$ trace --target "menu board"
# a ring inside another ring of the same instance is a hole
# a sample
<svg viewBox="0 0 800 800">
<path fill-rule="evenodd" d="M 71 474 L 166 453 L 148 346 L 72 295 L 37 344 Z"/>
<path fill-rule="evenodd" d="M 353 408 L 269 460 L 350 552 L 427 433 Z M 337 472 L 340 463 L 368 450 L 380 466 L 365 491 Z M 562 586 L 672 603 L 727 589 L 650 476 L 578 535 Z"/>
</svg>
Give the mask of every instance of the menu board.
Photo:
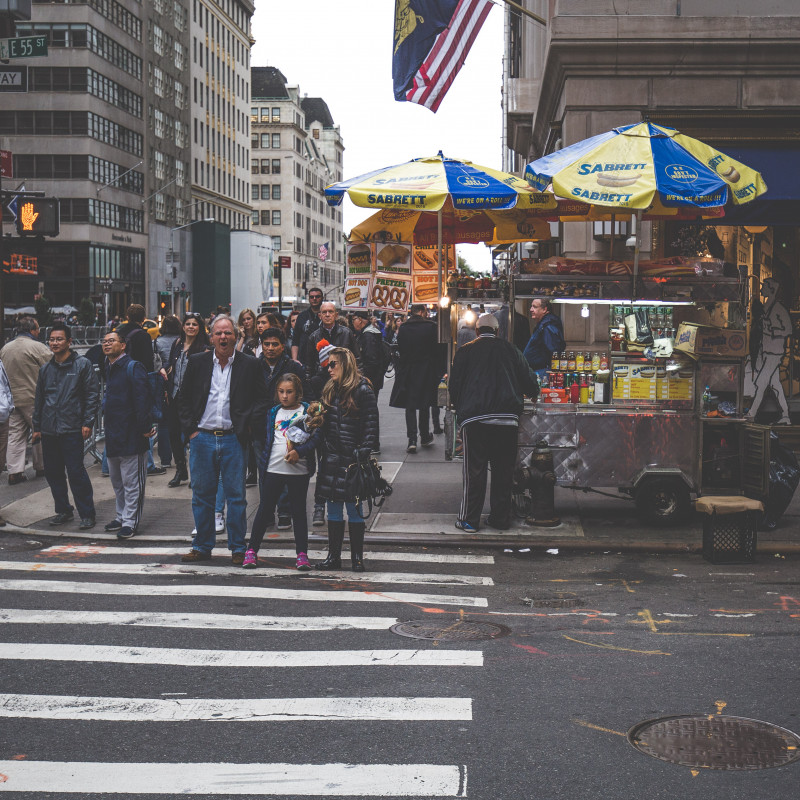
<svg viewBox="0 0 800 800">
<path fill-rule="evenodd" d="M 345 282 L 344 300 L 343 307 L 349 309 L 366 309 L 369 303 L 371 284 L 372 280 L 370 276 L 357 276 L 349 276 Z"/>
<path fill-rule="evenodd" d="M 414 246 L 413 251 L 413 268 L 415 273 L 420 272 L 433 271 L 438 273 L 438 247 L 434 245 L 422 247 L 418 246 Z M 445 245 L 443 249 L 445 267 L 445 274 L 456 268 L 456 250 L 454 245 Z"/>
<path fill-rule="evenodd" d="M 372 244 L 363 243 L 347 244 L 347 275 L 371 275 L 374 265 L 374 253 Z"/>
<path fill-rule="evenodd" d="M 413 303 L 430 303 L 437 302 L 439 297 L 439 276 L 437 272 L 427 273 L 419 273 L 415 272 L 412 277 L 413 285 Z M 443 280 L 443 292 L 445 290 Z"/>
<path fill-rule="evenodd" d="M 411 297 L 411 280 L 389 275 L 376 274 L 372 280 L 369 304 L 370 308 L 381 311 L 390 311 L 402 313 L 407 313 Z"/>
<path fill-rule="evenodd" d="M 694 370 L 690 368 L 671 371 L 664 370 L 664 376 L 659 375 L 657 392 L 659 400 L 670 401 L 685 401 L 689 402 L 693 401 L 694 395 Z"/>
<path fill-rule="evenodd" d="M 411 276 L 411 244 L 396 242 L 382 244 L 378 242 L 375 246 L 375 254 L 376 268 L 382 272 L 407 276 Z"/>
<path fill-rule="evenodd" d="M 657 382 L 656 369 L 655 365 L 623 364 L 614 364 L 612 374 L 613 378 L 612 389 L 612 396 L 615 401 L 622 400 L 649 400 L 653 401 L 657 399 Z"/>
</svg>

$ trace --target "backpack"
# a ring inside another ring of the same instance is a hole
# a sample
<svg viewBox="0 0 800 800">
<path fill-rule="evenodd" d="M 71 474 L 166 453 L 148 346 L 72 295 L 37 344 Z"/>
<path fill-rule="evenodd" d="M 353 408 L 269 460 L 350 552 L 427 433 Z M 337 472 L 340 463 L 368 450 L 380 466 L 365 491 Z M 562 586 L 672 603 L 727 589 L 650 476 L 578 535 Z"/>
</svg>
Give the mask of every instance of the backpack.
<svg viewBox="0 0 800 800">
<path fill-rule="evenodd" d="M 150 416 L 153 424 L 161 421 L 163 417 L 163 399 L 165 391 L 165 383 L 162 375 L 158 372 L 147 373 L 148 383 L 150 388 L 151 402 Z M 134 366 L 137 362 L 131 359 L 128 363 L 126 369 L 128 381 L 132 383 Z"/>
</svg>

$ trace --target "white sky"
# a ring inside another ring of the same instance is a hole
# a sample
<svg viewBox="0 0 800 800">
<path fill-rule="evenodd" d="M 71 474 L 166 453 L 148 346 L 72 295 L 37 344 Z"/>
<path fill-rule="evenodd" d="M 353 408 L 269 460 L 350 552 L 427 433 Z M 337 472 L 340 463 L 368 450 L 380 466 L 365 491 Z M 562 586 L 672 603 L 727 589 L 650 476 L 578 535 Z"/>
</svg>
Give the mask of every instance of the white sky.
<svg viewBox="0 0 800 800">
<path fill-rule="evenodd" d="M 489 167 L 501 169 L 503 17 L 502 6 L 493 7 L 471 50 L 465 64 L 436 113 L 415 104 L 394 101 L 391 70 L 395 0 L 257 0 L 252 29 L 256 42 L 252 51 L 251 66 L 273 66 L 281 70 L 290 85 L 298 85 L 302 94 L 324 98 L 341 133 L 345 147 L 343 171 L 345 179 L 382 167 L 442 152 L 447 156 L 467 159 Z M 491 265 L 490 250 L 483 245 L 458 245 L 458 250 L 474 269 L 488 270 Z M 355 206 L 345 197 L 342 208 L 346 233 L 373 212 Z"/>
</svg>

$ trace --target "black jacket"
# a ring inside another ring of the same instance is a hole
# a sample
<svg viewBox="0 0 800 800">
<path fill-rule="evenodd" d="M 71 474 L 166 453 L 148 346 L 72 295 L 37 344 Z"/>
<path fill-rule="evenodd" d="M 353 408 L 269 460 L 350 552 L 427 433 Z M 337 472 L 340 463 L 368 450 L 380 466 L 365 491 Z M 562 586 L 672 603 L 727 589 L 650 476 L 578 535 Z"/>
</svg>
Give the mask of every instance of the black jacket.
<svg viewBox="0 0 800 800">
<path fill-rule="evenodd" d="M 323 499 L 335 501 L 354 501 L 355 497 L 350 497 L 346 490 L 346 477 L 347 467 L 355 461 L 355 452 L 361 449 L 366 456 L 378 447 L 378 410 L 375 394 L 366 381 L 362 380 L 356 391 L 355 398 L 358 407 L 357 411 L 344 414 L 335 399 L 332 406 L 326 406 L 323 429 L 324 449 L 317 481 L 315 496 Z"/>
<path fill-rule="evenodd" d="M 523 408 L 523 394 L 533 398 L 538 397 L 539 389 L 537 380 L 523 356 L 514 345 L 493 335 L 483 335 L 463 346 L 456 352 L 449 377 L 449 393 L 455 408 L 459 425 L 491 418 L 517 420 Z"/>
<path fill-rule="evenodd" d="M 153 404 L 152 390 L 146 373 L 142 364 L 130 358 L 127 353 L 123 353 L 112 365 L 107 360 L 105 365 L 106 381 L 106 392 L 104 401 L 105 439 L 107 455 L 112 457 L 138 455 L 149 450 L 149 439 L 145 436 L 152 428 L 151 412 Z M 129 369 L 131 362 L 134 366 Z"/>
<path fill-rule="evenodd" d="M 308 337 L 316 331 L 321 326 L 321 320 L 318 313 L 314 313 L 312 309 L 308 308 L 301 312 L 296 319 L 292 339 L 292 346 L 298 346 L 298 358 L 307 369 L 309 365 L 306 361 L 306 346 Z"/>
<path fill-rule="evenodd" d="M 284 352 L 276 363 L 274 368 L 269 366 L 262 353 L 259 357 L 258 361 L 263 371 L 265 379 L 267 399 L 270 404 L 274 404 L 278 402 L 275 396 L 278 379 L 285 374 L 294 374 L 299 378 L 303 387 L 304 397 L 306 393 L 306 380 L 305 371 L 302 364 L 292 359 Z"/>
<path fill-rule="evenodd" d="M 398 357 L 396 377 L 389 404 L 396 408 L 419 409 L 438 405 L 437 390 L 438 384 L 446 369 L 441 346 L 438 342 L 437 326 L 435 321 L 416 315 L 410 315 L 397 334 L 397 349 Z"/>
<path fill-rule="evenodd" d="M 383 388 L 385 371 L 384 347 L 382 334 L 378 328 L 371 324 L 355 335 L 361 352 L 362 375 L 369 379 L 377 393 Z"/>
<path fill-rule="evenodd" d="M 337 322 L 329 333 L 320 325 L 305 341 L 305 354 L 302 360 L 306 370 L 315 399 L 319 397 L 319 393 L 328 379 L 327 370 L 323 370 L 320 366 L 317 345 L 322 339 L 326 339 L 329 343 L 337 347 L 348 349 L 352 351 L 360 368 L 361 364 L 361 352 L 353 331 Z"/>
<path fill-rule="evenodd" d="M 237 352 L 233 361 L 230 385 L 230 411 L 233 427 L 240 442 L 244 447 L 251 439 L 264 440 L 266 415 L 271 405 L 267 397 L 263 370 L 254 357 Z M 198 424 L 205 411 L 211 386 L 213 363 L 213 350 L 190 356 L 178 396 L 178 412 L 182 428 L 187 439 L 198 429 Z"/>
</svg>

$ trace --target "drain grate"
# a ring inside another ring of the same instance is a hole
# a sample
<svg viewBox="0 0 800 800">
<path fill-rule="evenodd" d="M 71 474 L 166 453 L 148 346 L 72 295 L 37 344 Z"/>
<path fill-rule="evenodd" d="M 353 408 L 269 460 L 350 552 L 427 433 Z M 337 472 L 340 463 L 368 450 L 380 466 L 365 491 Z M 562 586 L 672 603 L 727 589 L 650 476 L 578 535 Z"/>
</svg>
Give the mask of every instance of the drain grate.
<svg viewBox="0 0 800 800">
<path fill-rule="evenodd" d="M 731 716 L 700 716 L 682 715 L 646 721 L 633 727 L 626 735 L 630 743 L 641 752 L 661 760 L 689 767 L 726 770 L 752 770 L 769 768 L 788 764 L 800 758 L 800 737 L 788 730 L 766 722 Z"/>
<path fill-rule="evenodd" d="M 450 624 L 425 620 L 412 620 L 406 622 L 398 623 L 390 628 L 392 632 L 402 636 L 419 639 L 443 641 L 476 641 L 496 639 L 511 634 L 510 628 L 499 624 L 484 622 L 474 622 L 459 620 Z"/>
<path fill-rule="evenodd" d="M 567 592 L 552 592 L 544 596 L 528 598 L 524 598 L 523 602 L 532 607 L 549 608 L 572 608 L 584 606 L 583 600 L 573 593 Z"/>
</svg>

